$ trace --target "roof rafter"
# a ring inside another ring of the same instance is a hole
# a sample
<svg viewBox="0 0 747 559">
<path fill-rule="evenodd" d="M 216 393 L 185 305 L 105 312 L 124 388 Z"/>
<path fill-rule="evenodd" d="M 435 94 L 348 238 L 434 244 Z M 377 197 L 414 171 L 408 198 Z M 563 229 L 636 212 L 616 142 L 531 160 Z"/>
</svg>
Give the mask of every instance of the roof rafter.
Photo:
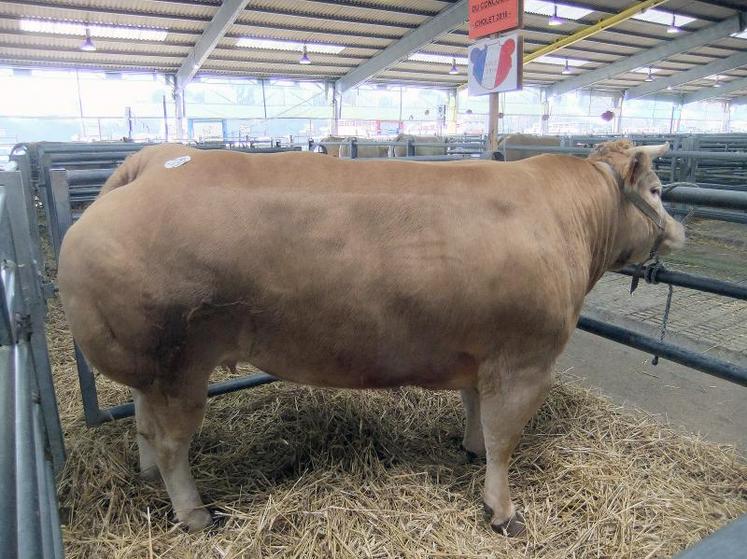
<svg viewBox="0 0 747 559">
<path fill-rule="evenodd" d="M 185 58 L 176 75 L 176 83 L 178 88 L 183 88 L 190 82 L 237 18 L 248 4 L 249 0 L 225 0 L 218 9 L 191 51 Z"/>
<path fill-rule="evenodd" d="M 558 96 L 593 84 L 611 78 L 639 67 L 646 66 L 674 55 L 689 51 L 700 46 L 705 45 L 743 30 L 747 21 L 747 13 L 740 13 L 717 23 L 687 35 L 679 39 L 668 41 L 656 47 L 646 49 L 639 53 L 603 67 L 563 81 L 549 88 L 547 92 L 549 96 Z"/>
<path fill-rule="evenodd" d="M 658 77 L 655 81 L 642 84 L 628 91 L 626 95 L 626 99 L 637 99 L 668 88 L 672 88 L 681 85 L 716 74 L 727 71 L 747 65 L 747 52 L 741 52 L 720 60 L 716 61 L 684 71 L 679 72 L 667 77 Z"/>
<path fill-rule="evenodd" d="M 726 95 L 740 90 L 747 89 L 747 78 L 741 78 L 726 82 L 721 82 L 721 87 L 719 88 L 709 87 L 703 88 L 688 94 L 683 97 L 683 103 L 687 104 L 690 103 L 702 101 Z"/>
<path fill-rule="evenodd" d="M 341 93 L 363 83 L 377 73 L 386 69 L 393 64 L 403 59 L 423 46 L 432 43 L 440 36 L 463 24 L 467 18 L 467 0 L 460 0 L 446 8 L 387 47 L 380 53 L 349 72 L 336 82 L 336 88 Z"/>
</svg>

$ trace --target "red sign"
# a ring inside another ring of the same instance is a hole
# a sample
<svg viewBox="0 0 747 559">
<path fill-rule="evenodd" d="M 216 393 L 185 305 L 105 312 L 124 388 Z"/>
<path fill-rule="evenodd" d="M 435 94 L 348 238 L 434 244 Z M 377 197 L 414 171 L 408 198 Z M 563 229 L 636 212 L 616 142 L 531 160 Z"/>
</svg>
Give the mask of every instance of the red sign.
<svg viewBox="0 0 747 559">
<path fill-rule="evenodd" d="M 523 0 L 469 0 L 469 12 L 468 16 L 469 30 L 469 37 L 473 39 L 522 27 L 523 9 Z"/>
</svg>

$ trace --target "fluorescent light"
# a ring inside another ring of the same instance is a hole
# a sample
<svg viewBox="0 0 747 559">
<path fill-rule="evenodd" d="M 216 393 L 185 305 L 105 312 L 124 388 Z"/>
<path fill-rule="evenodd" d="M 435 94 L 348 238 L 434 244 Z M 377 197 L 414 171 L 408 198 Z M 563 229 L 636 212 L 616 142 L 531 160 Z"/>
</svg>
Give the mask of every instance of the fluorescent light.
<svg viewBox="0 0 747 559">
<path fill-rule="evenodd" d="M 666 30 L 668 34 L 675 34 L 681 32 L 681 28 L 680 27 L 676 25 L 676 17 L 674 12 L 672 12 L 672 19 L 671 23 L 667 28 L 667 30 Z"/>
<path fill-rule="evenodd" d="M 641 67 L 631 70 L 631 72 L 635 73 L 650 74 L 654 74 L 660 72 L 660 69 L 651 67 Z"/>
<path fill-rule="evenodd" d="M 417 52 L 408 56 L 408 60 L 414 61 L 439 63 L 448 64 L 453 64 L 466 66 L 468 63 L 467 57 L 454 57 L 449 55 L 445 55 L 422 53 Z"/>
<path fill-rule="evenodd" d="M 286 51 L 303 52 L 305 47 L 307 52 L 323 54 L 338 54 L 346 48 L 345 46 L 323 43 L 304 42 L 284 40 L 253 38 L 254 37 L 243 37 L 237 40 L 236 46 L 240 47 L 267 50 L 277 50 Z"/>
<path fill-rule="evenodd" d="M 594 11 L 545 0 L 525 0 L 524 5 L 524 12 L 546 16 L 555 16 L 565 20 L 579 20 Z M 557 5 L 557 12 L 554 10 Z"/>
<path fill-rule="evenodd" d="M 21 19 L 19 22 L 20 30 L 28 32 L 57 34 L 63 35 L 86 36 L 86 29 L 90 32 L 90 37 L 126 39 L 149 41 L 165 41 L 169 29 L 148 28 L 129 26 L 115 26 L 95 24 L 87 25 L 83 23 L 37 19 Z"/>
<path fill-rule="evenodd" d="M 539 57 L 532 61 L 537 63 L 559 65 L 565 66 L 578 67 L 583 66 L 589 63 L 589 61 L 570 58 L 564 58 L 547 55 Z"/>
<path fill-rule="evenodd" d="M 562 75 L 569 75 L 573 73 L 570 67 L 568 60 L 566 60 L 564 67 L 561 72 Z"/>
<path fill-rule="evenodd" d="M 307 45 L 303 45 L 303 48 L 302 55 L 299 60 L 299 64 L 306 65 L 307 65 L 311 64 L 311 60 L 308 56 L 308 52 Z"/>
<path fill-rule="evenodd" d="M 634 19 L 668 26 L 673 25 L 677 27 L 681 27 L 695 21 L 695 18 L 693 18 L 681 15 L 675 15 L 674 19 L 672 19 L 672 13 L 670 12 L 654 9 L 648 9 L 643 12 L 637 14 L 631 17 Z"/>
<path fill-rule="evenodd" d="M 95 51 L 96 49 L 95 45 L 91 37 L 91 34 L 89 28 L 85 28 L 85 39 L 81 44 L 79 48 L 84 51 L 89 51 L 87 52 Z"/>
<path fill-rule="evenodd" d="M 549 17 L 548 21 L 548 25 L 551 26 L 558 26 L 563 24 L 564 23 L 562 19 L 558 16 L 558 8 L 557 3 L 555 3 L 553 9 L 553 15 Z"/>
</svg>

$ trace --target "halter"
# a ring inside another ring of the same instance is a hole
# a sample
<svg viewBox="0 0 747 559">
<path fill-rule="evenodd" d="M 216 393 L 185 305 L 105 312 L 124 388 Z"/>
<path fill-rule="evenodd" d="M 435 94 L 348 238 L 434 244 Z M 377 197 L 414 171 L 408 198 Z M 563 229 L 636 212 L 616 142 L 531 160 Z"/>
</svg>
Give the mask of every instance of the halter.
<svg viewBox="0 0 747 559">
<path fill-rule="evenodd" d="M 625 199 L 631 203 L 652 222 L 657 229 L 658 233 L 655 239 L 648 256 L 645 260 L 636 264 L 636 274 L 633 275 L 630 292 L 632 293 L 637 287 L 639 278 L 638 273 L 648 264 L 654 262 L 658 262 L 658 252 L 665 235 L 665 227 L 661 215 L 636 191 L 624 188 L 624 180 L 618 171 L 605 161 L 598 161 L 608 168 L 618 189 L 622 191 Z"/>
</svg>

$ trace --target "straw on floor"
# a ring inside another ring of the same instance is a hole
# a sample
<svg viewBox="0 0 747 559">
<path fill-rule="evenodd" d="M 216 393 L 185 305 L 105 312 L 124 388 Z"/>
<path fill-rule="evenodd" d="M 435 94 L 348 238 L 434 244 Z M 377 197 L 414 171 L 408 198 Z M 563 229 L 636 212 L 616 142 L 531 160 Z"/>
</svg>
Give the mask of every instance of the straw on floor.
<svg viewBox="0 0 747 559">
<path fill-rule="evenodd" d="M 468 464 L 459 449 L 463 420 L 457 393 L 418 390 L 358 391 L 313 389 L 287 383 L 278 383 L 210 400 L 205 422 L 194 442 L 191 455 L 196 478 L 206 501 L 216 508 L 222 522 L 211 530 L 191 535 L 174 523 L 167 495 L 161 484 L 139 480 L 133 419 L 123 420 L 92 429 L 84 426 L 69 334 L 58 302 L 50 306 L 48 337 L 69 456 L 61 485 L 61 502 L 67 558 L 185 558 L 274 557 L 295 558 L 376 557 L 623 558 L 669 557 L 747 511 L 747 465 L 733 448 L 710 444 L 662 426 L 646 415 L 626 413 L 601 397 L 563 380 L 555 384 L 545 405 L 526 429 L 511 469 L 511 488 L 528 521 L 526 537 L 508 540 L 490 531 L 480 504 L 485 463 Z M 99 376 L 99 396 L 102 407 L 127 400 L 129 391 Z"/>
</svg>

